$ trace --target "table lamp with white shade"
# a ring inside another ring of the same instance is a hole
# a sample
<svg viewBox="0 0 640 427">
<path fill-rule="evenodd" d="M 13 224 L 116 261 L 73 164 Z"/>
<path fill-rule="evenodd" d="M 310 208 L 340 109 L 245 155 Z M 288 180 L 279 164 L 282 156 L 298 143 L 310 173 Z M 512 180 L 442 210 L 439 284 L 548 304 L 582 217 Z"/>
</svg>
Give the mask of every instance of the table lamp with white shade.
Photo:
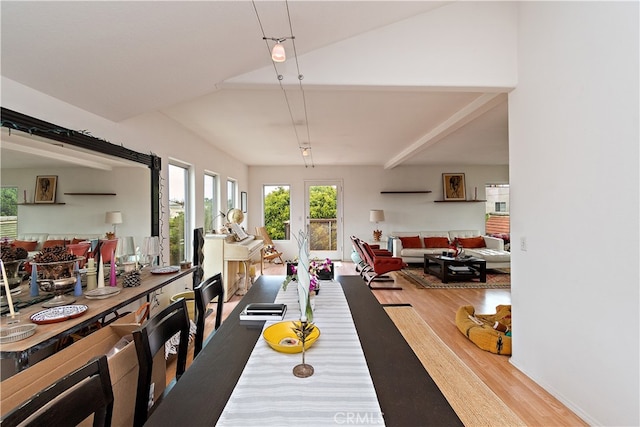
<svg viewBox="0 0 640 427">
<path fill-rule="evenodd" d="M 377 229 L 378 225 L 377 224 L 385 220 L 384 211 L 382 210 L 370 210 L 370 222 L 374 222 L 376 223 L 376 229 L 374 229 L 373 234 L 374 241 L 378 242 L 381 238 L 382 232 L 381 230 Z"/>
<path fill-rule="evenodd" d="M 116 228 L 117 224 L 121 224 L 123 222 L 122 213 L 119 211 L 110 211 L 105 213 L 105 223 L 114 225 L 113 226 L 113 235 L 115 238 L 116 234 Z"/>
</svg>

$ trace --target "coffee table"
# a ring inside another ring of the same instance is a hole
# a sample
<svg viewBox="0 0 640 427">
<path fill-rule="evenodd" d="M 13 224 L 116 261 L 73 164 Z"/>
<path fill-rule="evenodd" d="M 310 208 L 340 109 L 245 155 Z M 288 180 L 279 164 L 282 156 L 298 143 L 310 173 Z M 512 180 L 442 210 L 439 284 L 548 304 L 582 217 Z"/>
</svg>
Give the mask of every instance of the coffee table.
<svg viewBox="0 0 640 427">
<path fill-rule="evenodd" d="M 442 283 L 447 283 L 450 281 L 470 281 L 477 278 L 481 282 L 486 283 L 486 261 L 478 258 L 456 258 L 425 254 L 424 257 L 424 270 L 425 274 L 431 274 L 441 279 Z"/>
</svg>

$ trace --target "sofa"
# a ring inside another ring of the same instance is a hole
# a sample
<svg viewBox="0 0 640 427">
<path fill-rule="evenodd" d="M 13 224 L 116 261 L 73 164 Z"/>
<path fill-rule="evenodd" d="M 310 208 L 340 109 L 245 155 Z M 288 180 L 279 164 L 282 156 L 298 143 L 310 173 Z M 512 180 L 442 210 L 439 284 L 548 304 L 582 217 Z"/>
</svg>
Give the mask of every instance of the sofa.
<svg viewBox="0 0 640 427">
<path fill-rule="evenodd" d="M 510 268 L 510 253 L 504 249 L 504 243 L 502 239 L 489 236 L 483 236 L 476 230 L 450 230 L 448 231 L 410 231 L 392 232 L 389 237 L 391 241 L 393 257 L 401 257 L 405 263 L 424 263 L 424 254 L 439 255 L 449 250 L 449 244 L 456 239 L 463 244 L 464 255 L 485 259 L 487 269 L 496 268 Z"/>
<path fill-rule="evenodd" d="M 24 247 L 27 251 L 36 253 L 42 250 L 43 247 L 47 241 L 53 241 L 67 244 L 76 243 L 83 241 L 99 239 L 104 238 L 104 235 L 98 234 L 72 233 L 57 233 L 53 234 L 45 233 L 22 233 L 17 236 L 14 242 L 18 242 L 18 245 Z"/>
</svg>

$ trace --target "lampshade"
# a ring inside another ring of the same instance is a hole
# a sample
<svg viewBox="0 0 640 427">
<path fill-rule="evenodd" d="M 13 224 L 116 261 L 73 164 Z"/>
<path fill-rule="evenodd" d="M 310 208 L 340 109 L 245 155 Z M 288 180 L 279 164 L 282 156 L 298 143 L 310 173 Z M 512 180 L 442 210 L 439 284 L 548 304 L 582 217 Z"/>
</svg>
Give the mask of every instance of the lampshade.
<svg viewBox="0 0 640 427">
<path fill-rule="evenodd" d="M 370 210 L 370 222 L 381 222 L 385 220 L 384 211 L 382 210 Z"/>
<path fill-rule="evenodd" d="M 105 223 L 110 224 L 120 224 L 124 221 L 122 219 L 122 215 L 120 211 L 109 211 L 111 212 L 106 212 L 105 219 Z"/>
<path fill-rule="evenodd" d="M 284 62 L 286 59 L 286 55 L 284 47 L 281 43 L 276 43 L 272 49 L 272 60 L 275 62 Z"/>
<path fill-rule="evenodd" d="M 116 257 L 121 258 L 127 257 L 135 255 L 135 242 L 133 236 L 128 236 L 124 237 L 119 237 L 118 242 L 116 249 Z"/>
</svg>

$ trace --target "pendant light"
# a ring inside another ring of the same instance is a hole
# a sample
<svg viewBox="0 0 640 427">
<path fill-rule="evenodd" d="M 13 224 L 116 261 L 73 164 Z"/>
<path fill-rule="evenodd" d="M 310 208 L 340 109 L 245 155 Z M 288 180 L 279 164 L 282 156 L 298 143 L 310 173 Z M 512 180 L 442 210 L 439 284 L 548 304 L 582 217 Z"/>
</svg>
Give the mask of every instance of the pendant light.
<svg viewBox="0 0 640 427">
<path fill-rule="evenodd" d="M 277 42 L 272 49 L 271 56 L 273 61 L 276 62 L 280 63 L 285 61 L 286 59 L 286 55 L 285 50 L 283 45 L 278 40 L 278 44 Z"/>
</svg>

